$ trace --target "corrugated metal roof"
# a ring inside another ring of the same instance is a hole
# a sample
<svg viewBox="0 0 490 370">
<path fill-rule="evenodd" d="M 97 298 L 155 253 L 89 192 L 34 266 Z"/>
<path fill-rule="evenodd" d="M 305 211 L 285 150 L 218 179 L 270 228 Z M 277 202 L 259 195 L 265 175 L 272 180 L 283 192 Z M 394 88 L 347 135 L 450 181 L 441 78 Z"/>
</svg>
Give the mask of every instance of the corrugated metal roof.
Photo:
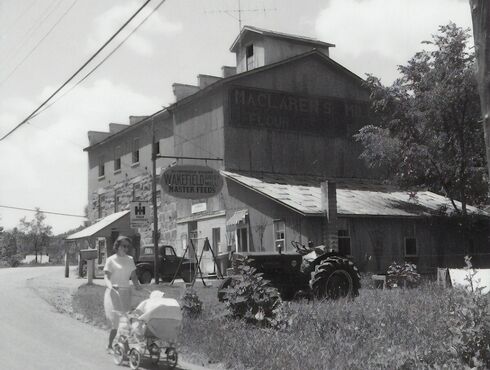
<svg viewBox="0 0 490 370">
<path fill-rule="evenodd" d="M 70 235 L 65 240 L 74 240 L 81 239 L 89 237 L 96 236 L 96 234 L 112 224 L 126 215 L 131 211 L 128 210 L 120 212 L 114 213 L 103 218 L 99 221 L 92 225 L 91 225 L 84 229 L 80 231 Z"/>
<path fill-rule="evenodd" d="M 379 216 L 412 217 L 428 216 L 438 214 L 444 206 L 447 214 L 452 213 L 453 208 L 449 199 L 429 191 L 419 191 L 415 193 L 392 186 L 356 181 L 348 182 L 343 180 L 337 183 L 337 211 L 339 216 Z M 318 177 L 297 177 L 284 175 L 278 176 L 267 175 L 262 179 L 257 178 L 227 171 L 221 171 L 223 175 L 245 186 L 305 215 L 312 216 L 322 216 L 320 181 Z M 490 214 L 468 205 L 468 212 L 490 217 Z M 461 206 L 461 203 L 456 201 L 456 206 Z M 305 183 L 312 184 L 306 187 Z"/>
</svg>

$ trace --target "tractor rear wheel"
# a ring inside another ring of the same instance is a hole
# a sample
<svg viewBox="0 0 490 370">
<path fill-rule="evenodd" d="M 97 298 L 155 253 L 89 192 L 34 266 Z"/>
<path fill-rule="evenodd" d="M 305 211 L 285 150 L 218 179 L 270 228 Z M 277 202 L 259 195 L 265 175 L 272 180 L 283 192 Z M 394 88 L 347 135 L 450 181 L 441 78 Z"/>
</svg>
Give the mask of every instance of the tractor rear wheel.
<svg viewBox="0 0 490 370">
<path fill-rule="evenodd" d="M 357 297 L 360 286 L 360 275 L 356 266 L 348 259 L 343 257 L 331 256 L 320 262 L 311 274 L 311 278 L 309 284 L 315 298 L 320 299 L 335 299 L 347 297 Z"/>
</svg>

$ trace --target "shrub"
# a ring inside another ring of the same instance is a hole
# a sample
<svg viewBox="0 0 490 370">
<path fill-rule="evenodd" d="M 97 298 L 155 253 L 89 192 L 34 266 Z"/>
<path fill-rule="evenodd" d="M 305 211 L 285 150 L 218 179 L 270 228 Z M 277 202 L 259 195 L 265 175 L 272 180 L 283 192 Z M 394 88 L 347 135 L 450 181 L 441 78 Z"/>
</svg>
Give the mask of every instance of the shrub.
<svg viewBox="0 0 490 370">
<path fill-rule="evenodd" d="M 456 354 L 467 364 L 473 368 L 488 368 L 490 364 L 490 329 L 487 297 L 482 294 L 482 288 L 475 288 L 475 277 L 476 273 L 471 264 L 471 257 L 465 257 L 466 267 L 468 274 L 467 280 L 470 286 L 465 289 L 454 289 L 449 301 L 450 308 L 448 322 L 447 320 L 448 328 L 452 335 L 451 340 L 451 350 Z"/>
<path fill-rule="evenodd" d="M 403 286 L 411 287 L 415 287 L 419 285 L 420 281 L 420 274 L 417 273 L 417 269 L 416 265 L 406 262 L 402 265 L 395 262 L 393 262 L 389 267 L 387 271 L 387 277 L 386 282 L 387 286 L 391 288 Z"/>
<path fill-rule="evenodd" d="M 23 258 L 22 255 L 16 254 L 17 255 L 10 256 L 6 258 L 6 260 L 7 264 L 11 267 L 18 267 L 20 264 Z"/>
<path fill-rule="evenodd" d="M 181 302 L 182 306 L 181 308 L 186 315 L 194 318 L 200 316 L 202 312 L 202 302 L 196 292 L 192 289 L 186 289 L 182 297 L 181 298 Z"/>
<path fill-rule="evenodd" d="M 224 295 L 225 303 L 232 316 L 245 319 L 247 322 L 275 327 L 279 326 L 283 323 L 281 312 L 282 301 L 278 289 L 271 286 L 269 281 L 264 279 L 261 273 L 257 273 L 255 268 L 249 265 L 249 260 L 246 259 L 236 267 L 239 273 L 237 276 L 233 277 L 233 281 L 228 288 L 224 289 Z"/>
</svg>

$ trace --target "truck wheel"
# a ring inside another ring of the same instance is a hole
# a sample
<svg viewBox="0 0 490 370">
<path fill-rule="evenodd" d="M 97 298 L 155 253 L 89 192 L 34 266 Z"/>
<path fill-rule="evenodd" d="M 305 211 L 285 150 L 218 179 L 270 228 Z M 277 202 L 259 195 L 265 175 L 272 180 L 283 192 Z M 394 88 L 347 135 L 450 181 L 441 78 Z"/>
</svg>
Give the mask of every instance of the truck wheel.
<svg viewBox="0 0 490 370">
<path fill-rule="evenodd" d="M 141 284 L 147 284 L 151 283 L 153 276 L 151 272 L 147 270 L 143 270 L 145 271 L 142 271 L 139 277 L 139 280 Z"/>
<path fill-rule="evenodd" d="M 356 266 L 347 258 L 331 256 L 327 258 L 319 263 L 311 274 L 310 287 L 315 298 L 322 299 L 336 299 L 346 297 L 353 297 L 358 296 L 358 292 L 360 287 L 360 275 Z"/>
<path fill-rule="evenodd" d="M 181 276 L 185 283 L 189 283 L 193 281 L 194 279 L 195 274 L 195 270 L 191 269 L 193 270 L 185 269 L 187 270 L 181 270 Z"/>
</svg>

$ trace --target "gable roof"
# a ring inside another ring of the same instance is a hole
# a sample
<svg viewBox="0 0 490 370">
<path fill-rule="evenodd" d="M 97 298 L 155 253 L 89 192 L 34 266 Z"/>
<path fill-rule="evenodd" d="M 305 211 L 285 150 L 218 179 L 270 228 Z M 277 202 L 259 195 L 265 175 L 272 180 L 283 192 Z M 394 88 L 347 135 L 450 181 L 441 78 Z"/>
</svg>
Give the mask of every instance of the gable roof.
<svg viewBox="0 0 490 370">
<path fill-rule="evenodd" d="M 371 216 L 398 217 L 420 217 L 440 215 L 441 209 L 446 209 L 446 215 L 454 213 L 450 200 L 445 197 L 429 191 L 419 191 L 414 193 L 393 186 L 378 184 L 366 181 L 337 180 L 337 212 L 339 217 L 367 217 Z M 290 175 L 265 175 L 261 179 L 228 171 L 220 171 L 225 177 L 239 184 L 305 216 L 323 216 L 324 212 L 321 206 L 321 199 L 320 178 L 306 177 L 300 178 Z M 490 217 L 490 214 L 472 206 L 468 206 L 468 213 Z M 456 201 L 457 206 L 461 207 L 461 203 Z"/>
<path fill-rule="evenodd" d="M 321 61 L 331 66 L 342 73 L 357 81 L 360 85 L 364 83 L 363 79 L 352 72 L 323 53 L 315 49 L 313 49 L 304 53 L 296 55 L 286 59 L 247 71 L 224 78 L 210 84 L 209 85 L 193 94 L 179 100 L 134 124 L 131 125 L 120 131 L 109 136 L 103 140 L 85 148 L 84 151 L 88 151 L 97 146 L 113 139 L 113 138 L 121 136 L 134 129 L 150 122 L 152 118 L 161 113 L 170 113 L 179 106 L 189 103 L 217 88 L 219 88 L 228 83 L 256 74 L 261 73 L 280 66 L 307 58 L 313 57 L 320 58 Z"/>
<path fill-rule="evenodd" d="M 244 37 L 248 33 L 254 33 L 269 37 L 289 40 L 301 43 L 309 44 L 318 46 L 323 47 L 335 47 L 335 45 L 333 44 L 317 40 L 318 39 L 296 35 L 278 32 L 266 29 L 245 25 L 242 29 L 239 34 L 234 41 L 229 50 L 233 53 L 239 43 L 239 40 Z"/>
<path fill-rule="evenodd" d="M 360 84 L 364 83 L 363 79 L 351 71 L 316 49 L 311 50 L 274 63 L 269 64 L 227 77 L 213 83 L 193 94 L 174 103 L 167 107 L 169 111 L 180 105 L 185 104 L 203 95 L 216 88 L 223 86 L 223 85 L 249 76 L 267 71 L 281 66 L 286 64 L 295 62 L 306 58 L 313 57 L 320 58 L 321 61 L 331 66 L 335 69 L 345 74 L 349 77 L 356 80 Z"/>
</svg>

